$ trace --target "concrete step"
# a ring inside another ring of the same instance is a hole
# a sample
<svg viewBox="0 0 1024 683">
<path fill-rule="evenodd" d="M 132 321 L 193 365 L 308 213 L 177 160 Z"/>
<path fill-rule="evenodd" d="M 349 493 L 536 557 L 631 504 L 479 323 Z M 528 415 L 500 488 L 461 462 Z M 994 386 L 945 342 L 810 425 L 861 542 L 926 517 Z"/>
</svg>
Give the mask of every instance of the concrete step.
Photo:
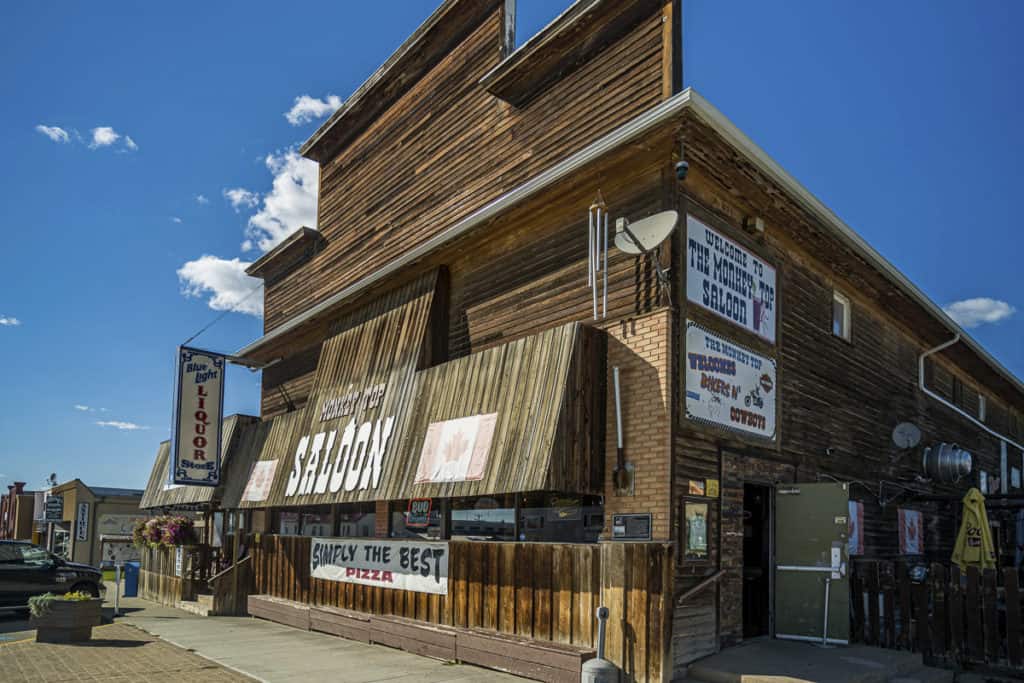
<svg viewBox="0 0 1024 683">
<path fill-rule="evenodd" d="M 208 609 L 212 609 L 213 605 L 213 594 L 198 594 L 196 597 L 196 602 Z"/>
<path fill-rule="evenodd" d="M 200 616 L 209 616 L 211 609 L 211 607 L 197 601 L 187 601 L 183 600 L 177 602 L 176 607 L 181 610 Z"/>
</svg>

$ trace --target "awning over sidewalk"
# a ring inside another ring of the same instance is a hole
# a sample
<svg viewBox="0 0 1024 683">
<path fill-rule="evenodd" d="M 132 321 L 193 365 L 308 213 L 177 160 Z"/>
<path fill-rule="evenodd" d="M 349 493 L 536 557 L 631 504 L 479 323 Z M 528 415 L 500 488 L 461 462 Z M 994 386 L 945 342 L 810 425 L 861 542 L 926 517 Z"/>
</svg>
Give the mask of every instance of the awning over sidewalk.
<svg viewBox="0 0 1024 683">
<path fill-rule="evenodd" d="M 240 463 L 236 465 L 231 461 L 238 457 L 244 458 L 244 451 L 238 437 L 246 427 L 258 425 L 258 417 L 237 414 L 229 416 L 225 419 L 222 431 L 222 484 L 216 487 L 202 486 L 168 485 L 168 460 L 170 449 L 170 441 L 165 441 L 160 444 L 147 485 L 142 497 L 139 508 L 144 509 L 205 504 L 221 498 L 224 491 L 225 484 L 232 476 L 245 477 L 248 470 L 248 463 Z"/>
<path fill-rule="evenodd" d="M 603 407 L 603 393 L 594 390 L 604 379 L 599 333 L 573 323 L 418 372 L 437 275 L 430 274 L 339 320 L 324 345 L 309 401 L 303 409 L 274 418 L 250 444 L 259 450 L 238 506 L 243 507 L 289 506 L 556 489 L 581 493 L 597 492 L 600 486 L 600 462 L 591 461 L 604 422 L 594 418 Z"/>
</svg>

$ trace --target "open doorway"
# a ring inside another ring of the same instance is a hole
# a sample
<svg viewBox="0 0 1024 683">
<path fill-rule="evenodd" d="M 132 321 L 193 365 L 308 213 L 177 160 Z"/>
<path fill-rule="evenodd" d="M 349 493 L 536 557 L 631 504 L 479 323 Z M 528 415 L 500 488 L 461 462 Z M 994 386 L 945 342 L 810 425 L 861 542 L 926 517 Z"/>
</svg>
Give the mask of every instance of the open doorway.
<svg viewBox="0 0 1024 683">
<path fill-rule="evenodd" d="M 770 635 L 771 563 L 772 526 L 771 513 L 772 489 L 768 485 L 744 484 L 743 546 L 743 638 L 748 638 Z"/>
</svg>

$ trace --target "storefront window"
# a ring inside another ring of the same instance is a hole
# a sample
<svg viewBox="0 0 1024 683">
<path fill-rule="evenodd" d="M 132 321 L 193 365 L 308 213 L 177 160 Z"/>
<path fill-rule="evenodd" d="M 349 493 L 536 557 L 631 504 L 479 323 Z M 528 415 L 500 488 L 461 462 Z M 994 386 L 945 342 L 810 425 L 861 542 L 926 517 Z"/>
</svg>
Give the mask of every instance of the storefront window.
<svg viewBox="0 0 1024 683">
<path fill-rule="evenodd" d="M 521 495 L 519 515 L 520 519 L 519 540 L 539 542 L 592 543 L 597 541 L 603 525 L 603 503 L 601 497 L 553 492 L 538 492 Z"/>
<path fill-rule="evenodd" d="M 275 530 L 278 534 L 286 536 L 293 536 L 299 534 L 300 514 L 297 510 L 289 510 L 287 511 L 281 511 L 277 513 L 277 523 L 275 526 Z"/>
<path fill-rule="evenodd" d="M 708 520 L 708 503 L 686 502 L 684 509 L 686 532 L 685 554 L 688 559 L 708 559 L 708 540 L 707 536 Z"/>
<path fill-rule="evenodd" d="M 395 501 L 391 504 L 390 521 L 390 537 L 395 538 L 418 538 L 428 540 L 441 538 L 441 505 L 439 499 L 415 499 L 418 505 L 422 505 L 423 501 L 429 501 L 429 509 L 426 526 L 421 524 L 422 515 L 414 510 L 413 515 L 416 523 L 410 523 L 409 518 L 410 500 Z"/>
<path fill-rule="evenodd" d="M 507 495 L 505 496 L 486 496 L 475 498 L 452 499 L 451 520 L 451 538 L 456 539 L 490 541 L 515 541 L 515 496 Z"/>
<path fill-rule="evenodd" d="M 375 537 L 376 523 L 375 504 L 363 504 L 341 505 L 339 511 L 339 518 L 338 537 Z"/>
<path fill-rule="evenodd" d="M 454 539 L 488 541 L 575 542 L 585 543 L 597 541 L 603 525 L 603 503 L 600 497 L 545 492 L 450 499 L 446 501 L 432 499 L 428 523 L 425 527 L 419 524 L 409 525 L 409 500 L 397 501 L 391 507 L 391 537 L 435 539 L 441 538 L 441 520 L 443 504 L 447 504 L 450 509 L 450 537 Z M 413 516 L 416 523 L 421 521 L 414 510 Z"/>
<path fill-rule="evenodd" d="M 70 551 L 70 532 L 66 529 L 59 528 L 55 525 L 53 530 L 52 551 L 54 554 L 65 559 L 70 559 L 69 553 Z"/>
</svg>

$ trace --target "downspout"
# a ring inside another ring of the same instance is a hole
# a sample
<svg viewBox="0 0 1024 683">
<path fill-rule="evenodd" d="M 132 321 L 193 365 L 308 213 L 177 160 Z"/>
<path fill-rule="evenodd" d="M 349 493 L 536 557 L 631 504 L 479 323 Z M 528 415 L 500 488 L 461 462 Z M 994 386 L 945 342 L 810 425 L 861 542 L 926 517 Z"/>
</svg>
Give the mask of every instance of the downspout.
<svg viewBox="0 0 1024 683">
<path fill-rule="evenodd" d="M 919 387 L 922 392 L 952 410 L 966 418 L 982 430 L 1006 443 L 1009 444 L 1024 452 L 1024 446 L 1014 441 L 1008 437 L 992 429 L 975 417 L 926 387 L 925 380 L 925 362 L 926 358 L 954 345 L 960 341 L 961 336 L 958 332 L 952 339 L 922 353 L 919 357 Z"/>
</svg>

